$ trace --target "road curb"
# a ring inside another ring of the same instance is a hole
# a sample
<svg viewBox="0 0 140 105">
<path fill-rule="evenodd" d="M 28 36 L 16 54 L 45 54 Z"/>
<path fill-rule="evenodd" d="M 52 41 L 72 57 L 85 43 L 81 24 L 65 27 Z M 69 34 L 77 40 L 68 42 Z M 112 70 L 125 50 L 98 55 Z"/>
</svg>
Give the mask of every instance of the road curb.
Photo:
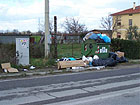
<svg viewBox="0 0 140 105">
<path fill-rule="evenodd" d="M 45 71 L 38 72 L 40 71 L 30 72 L 22 72 L 9 74 L 7 73 L 0 74 L 0 79 L 4 79 L 17 78 L 22 78 L 26 77 L 39 76 L 54 75 L 60 74 L 64 73 L 62 74 L 69 73 L 83 72 L 86 71 L 97 71 L 101 70 L 99 71 L 106 70 L 116 70 L 121 69 L 136 68 L 134 67 L 138 68 L 136 67 L 140 68 L 140 65 L 138 64 L 135 64 L 131 65 L 122 65 L 114 67 L 109 68 L 108 66 L 107 68 L 101 67 L 102 68 L 94 67 L 89 67 L 81 69 L 76 69 L 74 70 L 70 69 L 58 70 L 54 70 L 50 71 L 52 70 L 48 71 L 44 72 Z"/>
</svg>

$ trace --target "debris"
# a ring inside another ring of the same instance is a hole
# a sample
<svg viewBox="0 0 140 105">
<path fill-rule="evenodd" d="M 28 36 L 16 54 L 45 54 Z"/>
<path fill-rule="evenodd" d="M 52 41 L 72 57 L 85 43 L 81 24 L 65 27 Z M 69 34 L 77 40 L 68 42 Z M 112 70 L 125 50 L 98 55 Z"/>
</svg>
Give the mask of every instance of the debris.
<svg viewBox="0 0 140 105">
<path fill-rule="evenodd" d="M 15 68 L 12 68 L 10 63 L 2 63 L 1 66 L 3 70 L 4 68 L 4 72 L 8 72 L 6 71 L 11 72 L 17 72 L 19 71 Z"/>
<path fill-rule="evenodd" d="M 84 61 L 88 61 L 88 60 L 83 54 L 82 59 Z"/>
<path fill-rule="evenodd" d="M 99 33 L 92 32 L 88 32 L 90 33 L 87 33 L 83 39 L 83 41 L 87 40 L 88 39 L 92 39 L 96 41 L 98 43 L 102 43 L 100 42 L 105 43 L 111 43 L 111 39 L 105 34 L 102 34 L 98 32 Z"/>
<path fill-rule="evenodd" d="M 23 69 L 24 72 L 25 70 L 25 72 L 29 70 L 27 69 Z"/>
<path fill-rule="evenodd" d="M 84 67 L 72 67 L 73 70 L 80 69 L 84 69 Z"/>
<path fill-rule="evenodd" d="M 92 66 L 92 61 L 93 61 L 92 57 L 87 57 L 87 58 L 89 62 L 89 66 Z"/>
<path fill-rule="evenodd" d="M 7 73 L 8 72 L 7 69 L 4 69 L 4 72 Z"/>
<path fill-rule="evenodd" d="M 32 70 L 36 68 L 33 66 L 31 66 L 30 69 L 32 69 Z"/>
<path fill-rule="evenodd" d="M 105 59 L 94 59 L 93 62 L 93 66 L 115 66 L 117 63 L 117 61 L 112 58 L 109 58 Z"/>
<path fill-rule="evenodd" d="M 124 57 L 124 52 L 116 51 L 118 52 L 114 52 L 116 53 L 118 57 Z"/>
<path fill-rule="evenodd" d="M 92 66 L 92 61 L 93 61 L 92 57 L 86 57 L 83 55 L 82 59 L 84 62 L 86 67 L 87 65 Z"/>
<path fill-rule="evenodd" d="M 96 55 L 94 55 L 93 59 L 98 59 L 100 58 Z"/>
<path fill-rule="evenodd" d="M 104 66 L 97 66 L 93 67 L 91 67 L 87 68 L 92 70 L 93 69 L 100 70 L 106 67 Z"/>
<path fill-rule="evenodd" d="M 121 63 L 128 62 L 128 61 L 124 56 L 124 52 L 117 52 L 120 54 L 113 53 L 115 52 L 110 52 L 109 55 L 110 58 L 112 58 L 118 62 L 116 63 Z"/>
<path fill-rule="evenodd" d="M 57 63 L 58 67 L 58 69 L 65 68 L 74 67 L 78 67 L 85 66 L 84 62 L 81 60 L 76 60 L 74 61 L 60 61 Z"/>
<path fill-rule="evenodd" d="M 77 59 L 73 58 L 65 58 L 67 57 L 61 59 L 57 59 L 57 63 L 59 61 L 75 61 Z"/>
</svg>

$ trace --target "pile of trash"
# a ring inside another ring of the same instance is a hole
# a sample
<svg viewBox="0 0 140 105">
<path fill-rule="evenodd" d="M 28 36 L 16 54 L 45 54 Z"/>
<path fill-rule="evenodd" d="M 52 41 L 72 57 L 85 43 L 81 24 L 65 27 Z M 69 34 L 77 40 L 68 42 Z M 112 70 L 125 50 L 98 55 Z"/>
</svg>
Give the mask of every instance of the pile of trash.
<svg viewBox="0 0 140 105">
<path fill-rule="evenodd" d="M 96 55 L 95 54 L 93 58 L 91 57 L 87 57 L 83 56 L 82 59 L 84 62 L 89 62 L 87 64 L 90 66 L 106 66 L 104 67 L 109 66 L 115 66 L 118 64 L 116 63 L 121 63 L 128 62 L 128 60 L 123 56 L 118 56 L 118 54 L 116 53 L 120 53 L 120 54 L 124 52 L 118 52 L 114 53 L 115 52 L 110 52 L 109 54 L 109 58 L 105 59 L 101 59 Z"/>
<path fill-rule="evenodd" d="M 83 67 L 92 67 L 105 66 L 103 67 L 111 66 L 115 66 L 119 63 L 121 63 L 128 62 L 128 61 L 124 56 L 124 52 L 119 52 L 120 51 L 116 52 L 111 52 L 109 53 L 109 57 L 105 59 L 98 58 L 100 57 L 96 55 L 95 55 L 92 57 L 87 57 L 83 55 L 81 59 L 70 58 L 66 58 L 58 59 L 58 69 L 69 68 L 73 69 L 78 68 L 76 69 Z"/>
<path fill-rule="evenodd" d="M 111 43 L 111 39 L 105 34 L 98 33 L 90 32 L 88 33 L 87 33 L 83 39 L 83 41 L 85 41 L 89 39 L 91 39 L 95 40 L 96 43 Z"/>
<path fill-rule="evenodd" d="M 19 70 L 10 66 L 12 65 L 9 63 L 3 63 L 2 62 L 1 67 L 3 71 L 3 72 L 8 73 L 15 73 L 19 72 Z M 37 67 L 32 66 L 29 67 L 30 70 L 33 70 Z M 22 69 L 21 70 L 21 71 L 25 71 L 25 72 L 29 70 L 24 68 Z"/>
</svg>

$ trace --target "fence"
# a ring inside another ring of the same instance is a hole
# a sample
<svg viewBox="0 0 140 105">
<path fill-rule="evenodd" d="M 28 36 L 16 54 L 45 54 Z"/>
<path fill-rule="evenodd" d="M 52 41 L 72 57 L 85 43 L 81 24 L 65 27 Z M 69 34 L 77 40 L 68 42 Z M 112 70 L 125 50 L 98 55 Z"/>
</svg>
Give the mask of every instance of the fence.
<svg viewBox="0 0 140 105">
<path fill-rule="evenodd" d="M 114 40 L 113 38 L 111 48 L 113 52 L 117 51 L 121 51 L 125 52 L 125 57 L 132 59 L 140 59 L 140 42 L 133 41 L 131 42 L 132 41 L 121 40 L 123 41 L 119 40 Z M 79 43 L 74 42 L 74 43 L 71 41 L 68 42 L 70 43 L 57 43 L 57 58 L 68 57 L 80 58 L 82 57 L 81 52 L 81 47 L 82 43 L 77 42 Z M 16 53 L 15 44 L 0 44 L 0 63 L 8 62 L 15 63 L 16 57 Z M 30 58 L 44 58 L 44 44 L 30 44 Z M 52 56 L 53 58 L 55 54 L 53 47 L 54 46 L 52 43 L 51 48 L 52 48 L 50 54 L 51 52 Z"/>
</svg>

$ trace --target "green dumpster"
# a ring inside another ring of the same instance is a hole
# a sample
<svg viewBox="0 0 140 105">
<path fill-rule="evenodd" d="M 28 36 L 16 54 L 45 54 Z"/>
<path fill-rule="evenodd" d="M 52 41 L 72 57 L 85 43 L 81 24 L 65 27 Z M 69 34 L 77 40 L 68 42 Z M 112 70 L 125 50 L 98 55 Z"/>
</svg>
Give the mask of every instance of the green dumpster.
<svg viewBox="0 0 140 105">
<path fill-rule="evenodd" d="M 82 53 L 81 51 L 82 55 L 89 57 L 91 56 L 92 58 L 94 55 L 98 55 L 99 57 L 100 58 L 105 59 L 109 57 L 110 47 L 110 43 L 97 43 L 93 40 L 91 39 L 87 39 L 89 40 L 84 41 L 82 45 Z"/>
</svg>

